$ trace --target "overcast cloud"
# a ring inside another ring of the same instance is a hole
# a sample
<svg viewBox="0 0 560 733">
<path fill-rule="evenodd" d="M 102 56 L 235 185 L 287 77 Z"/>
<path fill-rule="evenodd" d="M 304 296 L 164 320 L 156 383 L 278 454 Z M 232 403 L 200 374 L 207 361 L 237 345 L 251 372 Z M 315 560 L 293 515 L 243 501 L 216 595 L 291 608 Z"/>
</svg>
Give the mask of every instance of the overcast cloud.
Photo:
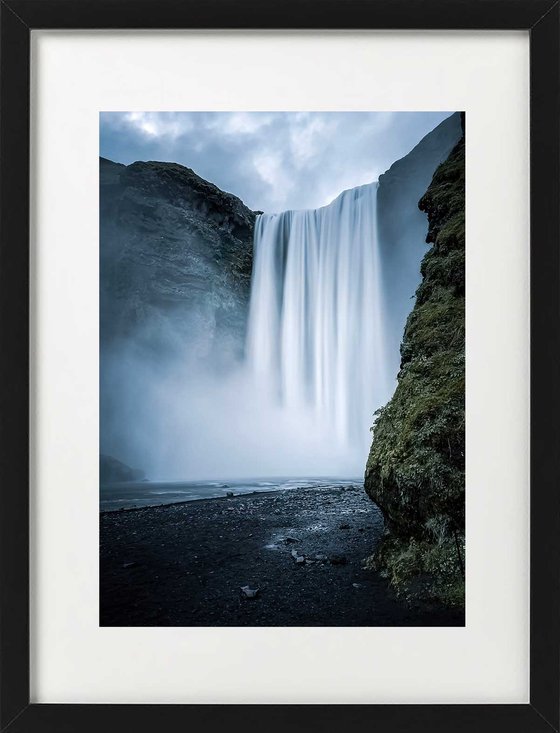
<svg viewBox="0 0 560 733">
<path fill-rule="evenodd" d="M 376 180 L 394 161 L 404 156 L 429 132 L 451 113 L 447 112 L 372 112 L 268 113 L 264 112 L 200 113 L 107 112 L 100 115 L 100 155 L 126 165 L 138 160 L 168 161 L 183 164 L 221 188 L 238 196 L 252 209 L 271 213 L 287 209 L 315 208 L 327 204 L 343 190 Z"/>
</svg>

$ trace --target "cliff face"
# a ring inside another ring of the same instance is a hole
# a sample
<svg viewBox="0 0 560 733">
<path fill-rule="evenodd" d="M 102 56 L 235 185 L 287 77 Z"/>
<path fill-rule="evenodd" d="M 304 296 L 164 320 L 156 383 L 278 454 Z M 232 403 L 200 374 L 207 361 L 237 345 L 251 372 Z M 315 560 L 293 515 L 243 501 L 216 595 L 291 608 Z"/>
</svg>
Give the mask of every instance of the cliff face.
<svg viewBox="0 0 560 733">
<path fill-rule="evenodd" d="M 100 321 L 102 345 L 133 336 L 138 344 L 148 349 L 181 348 L 187 343 L 200 353 L 219 358 L 226 352 L 238 355 L 242 349 L 251 275 L 253 227 L 256 215 L 236 197 L 222 191 L 187 168 L 173 163 L 139 162 L 126 166 L 100 158 Z"/>
<path fill-rule="evenodd" d="M 405 324 L 412 304 L 404 298 L 394 299 L 393 293 L 405 293 L 412 299 L 420 280 L 420 264 L 426 250 L 420 245 L 426 236 L 427 228 L 426 214 L 418 208 L 418 202 L 428 187 L 436 169 L 449 155 L 462 136 L 460 113 L 454 113 L 421 140 L 415 148 L 403 158 L 395 162 L 379 179 L 377 199 L 379 240 L 382 251 L 383 281 L 392 285 L 384 294 L 387 304 L 386 310 L 391 319 L 386 328 L 389 352 L 396 355 L 395 362 L 389 365 L 391 372 L 396 375 L 399 368 L 398 357 L 400 342 Z"/>
<path fill-rule="evenodd" d="M 439 166 L 428 189 L 419 202 L 419 208 L 428 215 L 429 226 L 427 240 L 432 246 L 422 260 L 421 269 L 422 280 L 416 292 L 416 302 L 408 318 L 401 347 L 401 365 L 394 397 L 379 411 L 373 430 L 373 440 L 365 474 L 366 492 L 382 509 L 386 523 L 386 535 L 374 559 L 374 565 L 386 574 L 397 589 L 406 595 L 435 597 L 455 606 L 464 603 L 464 597 L 465 371 L 465 180 L 464 176 L 465 148 L 463 137 L 445 162 Z"/>
<path fill-rule="evenodd" d="M 100 158 L 100 366 L 101 452 L 150 471 L 149 448 L 157 440 L 163 442 L 174 429 L 165 425 L 168 407 L 160 405 L 160 397 L 178 386 L 190 383 L 193 373 L 221 373 L 243 356 L 252 263 L 253 229 L 256 216 L 241 200 L 197 176 L 192 170 L 173 163 L 139 162 L 126 166 Z"/>
</svg>

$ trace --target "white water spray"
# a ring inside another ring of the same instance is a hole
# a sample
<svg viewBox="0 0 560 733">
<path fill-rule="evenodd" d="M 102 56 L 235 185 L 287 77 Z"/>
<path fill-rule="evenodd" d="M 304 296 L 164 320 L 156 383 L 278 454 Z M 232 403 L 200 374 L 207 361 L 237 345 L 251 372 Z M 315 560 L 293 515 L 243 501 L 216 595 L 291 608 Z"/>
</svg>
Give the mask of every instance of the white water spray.
<svg viewBox="0 0 560 733">
<path fill-rule="evenodd" d="M 389 399 L 394 376 L 387 373 L 387 356 L 385 343 L 381 264 L 376 217 L 377 182 L 345 191 L 327 206 L 318 209 L 259 216 L 255 226 L 253 275 L 248 329 L 247 356 L 255 387 L 264 404 L 274 400 L 286 413 L 301 416 L 321 434 L 329 437 L 334 451 L 350 451 L 354 455 L 357 474 L 362 473 L 371 439 L 370 429 L 374 411 Z"/>
</svg>

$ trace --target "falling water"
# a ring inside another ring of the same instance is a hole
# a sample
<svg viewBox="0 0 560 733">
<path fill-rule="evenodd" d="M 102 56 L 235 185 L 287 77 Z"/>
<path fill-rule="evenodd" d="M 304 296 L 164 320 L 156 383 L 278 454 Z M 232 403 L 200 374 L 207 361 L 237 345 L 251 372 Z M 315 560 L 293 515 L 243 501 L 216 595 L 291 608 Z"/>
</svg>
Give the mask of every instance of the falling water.
<svg viewBox="0 0 560 733">
<path fill-rule="evenodd" d="M 255 387 L 266 400 L 273 399 L 287 411 L 312 417 L 317 429 L 328 432 L 338 449 L 347 447 L 359 456 L 357 464 L 361 473 L 370 443 L 370 429 L 374 411 L 388 399 L 391 382 L 386 366 L 381 268 L 376 215 L 377 182 L 345 191 L 327 206 L 314 210 L 285 212 L 273 215 L 263 214 L 257 219 L 254 240 L 254 263 L 248 331 L 247 356 Z"/>
</svg>

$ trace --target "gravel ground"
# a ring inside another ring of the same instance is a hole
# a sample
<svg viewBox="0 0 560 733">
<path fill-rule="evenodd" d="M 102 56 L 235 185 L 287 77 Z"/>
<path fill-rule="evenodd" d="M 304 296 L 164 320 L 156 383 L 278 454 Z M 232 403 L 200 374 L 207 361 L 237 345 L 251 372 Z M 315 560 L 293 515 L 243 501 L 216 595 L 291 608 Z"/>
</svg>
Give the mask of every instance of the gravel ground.
<svg viewBox="0 0 560 733">
<path fill-rule="evenodd" d="M 422 604 L 410 606 L 396 598 L 385 580 L 376 573 L 362 569 L 364 558 L 371 554 L 384 529 L 380 510 L 366 497 L 362 486 L 342 487 L 334 485 L 319 489 L 302 489 L 196 501 L 166 506 L 102 513 L 100 517 L 100 625 L 105 626 L 463 626 L 464 613 Z"/>
</svg>

